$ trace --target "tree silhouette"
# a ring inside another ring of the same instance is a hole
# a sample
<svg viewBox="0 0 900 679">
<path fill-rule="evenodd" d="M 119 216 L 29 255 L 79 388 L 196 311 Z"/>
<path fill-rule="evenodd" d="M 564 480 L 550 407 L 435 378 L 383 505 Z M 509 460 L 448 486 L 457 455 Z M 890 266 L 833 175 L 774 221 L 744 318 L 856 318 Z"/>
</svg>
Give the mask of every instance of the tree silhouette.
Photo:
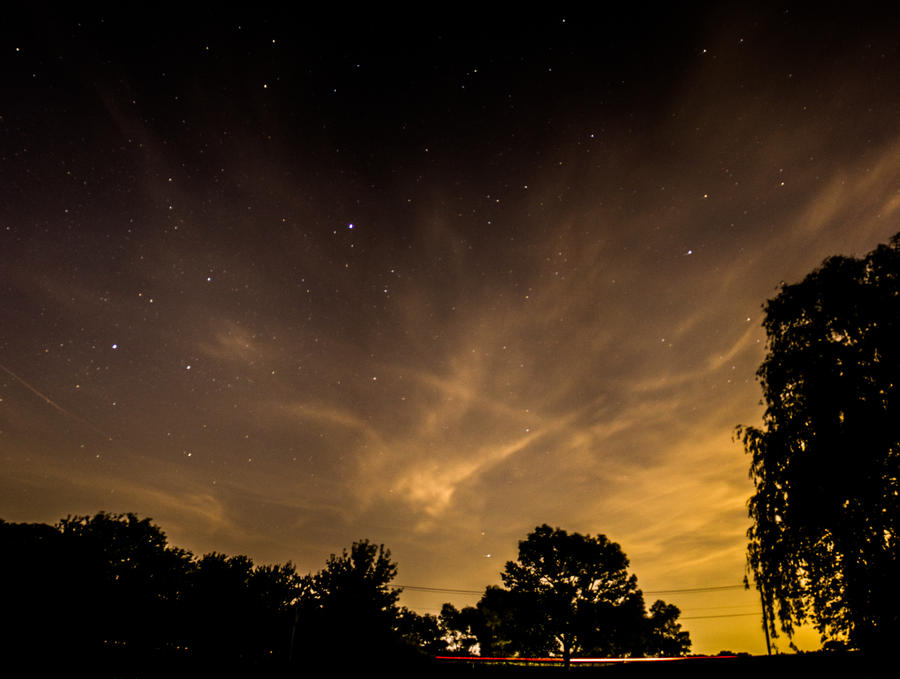
<svg viewBox="0 0 900 679">
<path fill-rule="evenodd" d="M 483 645 L 479 637 L 484 617 L 477 609 L 471 606 L 464 607 L 461 611 L 449 603 L 444 603 L 439 618 L 440 624 L 444 632 L 444 638 L 447 644 L 447 653 L 464 656 L 476 655 L 476 648 L 480 651 L 482 655 L 495 655 L 486 650 L 487 644 Z"/>
<path fill-rule="evenodd" d="M 255 566 L 249 557 L 242 555 L 230 557 L 217 553 L 210 553 L 198 560 L 189 575 L 185 598 L 186 633 L 182 642 L 194 657 L 206 663 L 226 667 L 250 667 L 271 666 L 288 661 L 294 617 L 293 604 L 301 596 L 303 579 L 296 573 L 292 564 L 269 566 Z"/>
<path fill-rule="evenodd" d="M 429 614 L 420 615 L 404 606 L 399 609 L 396 625 L 396 629 L 403 641 L 412 648 L 417 649 L 429 656 L 447 653 L 447 644 L 444 638 L 444 630 L 441 625 L 439 618 Z"/>
<path fill-rule="evenodd" d="M 681 625 L 676 621 L 680 614 L 678 607 L 672 604 L 667 604 L 661 600 L 657 600 L 650 606 L 650 615 L 647 621 L 647 634 L 645 642 L 645 650 L 647 655 L 668 657 L 675 657 L 687 654 L 690 648 L 690 640 L 689 633 L 681 630 Z"/>
<path fill-rule="evenodd" d="M 548 633 L 538 598 L 527 592 L 512 591 L 496 586 L 486 587 L 485 592 L 475 607 L 466 607 L 459 611 L 447 603 L 442 610 L 442 619 L 447 628 L 452 642 L 459 651 L 471 654 L 477 642 L 480 656 L 505 657 L 542 657 L 554 653 L 558 647 L 556 640 Z"/>
<path fill-rule="evenodd" d="M 520 541 L 518 559 L 507 563 L 501 577 L 506 588 L 489 587 L 475 608 L 468 607 L 460 611 L 446 604 L 441 616 L 452 633 L 451 638 L 458 647 L 472 649 L 474 636 L 483 655 L 561 655 L 567 666 L 573 653 L 609 656 L 636 656 L 668 653 L 679 655 L 687 652 L 691 641 L 676 621 L 679 610 L 660 601 L 654 604 L 653 617 L 647 618 L 636 576 L 628 574 L 628 560 L 621 548 L 603 535 L 593 536 L 567 532 L 544 524 Z"/>
<path fill-rule="evenodd" d="M 148 518 L 101 512 L 93 516 L 70 516 L 53 526 L 42 524 L 13 524 L 0 520 L 0 599 L 3 603 L 0 639 L 9 658 L 20 658 L 40 676 L 66 672 L 73 663 L 91 667 L 96 676 L 191 676 L 211 674 L 219 676 L 273 676 L 297 668 L 327 670 L 336 662 L 361 668 L 375 656 L 410 666 L 447 650 L 438 618 L 398 607 L 399 589 L 390 586 L 398 570 L 387 549 L 364 540 L 330 559 L 319 573 L 300 577 L 292 564 L 256 566 L 248 556 L 211 553 L 200 558 L 168 544 L 164 532 Z"/>
<path fill-rule="evenodd" d="M 753 523 L 749 531 L 748 565 L 762 597 L 770 634 L 775 634 L 775 617 L 789 635 L 795 625 L 811 619 L 824 639 L 831 635 L 861 649 L 879 649 L 898 636 L 900 603 L 898 540 L 900 441 L 900 233 L 862 258 L 831 257 L 798 284 L 781 286 L 779 294 L 764 305 L 768 352 L 758 372 L 766 407 L 762 428 L 738 427 L 738 435 L 752 457 L 750 475 L 756 487 L 748 506 Z"/>
<path fill-rule="evenodd" d="M 149 676 L 208 673 L 231 676 L 286 669 L 295 619 L 293 604 L 300 598 L 304 581 L 290 564 L 256 567 L 247 556 L 228 557 L 214 553 L 197 560 L 189 552 L 168 545 L 164 532 L 148 518 L 101 512 L 93 516 L 70 516 L 55 525 L 0 523 L 0 550 L 8 557 L 0 561 L 0 598 L 3 602 L 2 643 L 22 658 L 40 675 L 64 671 L 73 663 L 90 667 L 99 676 Z"/>
<path fill-rule="evenodd" d="M 110 514 L 101 512 L 93 516 L 69 516 L 58 523 L 70 584 L 67 595 L 69 610 L 65 615 L 77 618 L 82 651 L 98 653 L 105 647 L 119 648 L 136 662 L 168 645 L 180 627 L 180 613 L 185 574 L 191 567 L 191 553 L 169 546 L 164 532 L 148 518 L 140 519 L 134 514 Z"/>
<path fill-rule="evenodd" d="M 248 584 L 251 601 L 255 602 L 251 619 L 255 628 L 256 652 L 269 661 L 281 662 L 289 660 L 295 616 L 295 605 L 303 595 L 308 580 L 297 573 L 294 565 L 290 561 L 284 564 L 257 565 L 250 576 Z"/>
<path fill-rule="evenodd" d="M 52 673 L 53 668 L 46 666 L 54 664 L 46 651 L 49 644 L 57 657 L 72 658 L 85 635 L 83 628 L 78 626 L 76 587 L 78 583 L 73 578 L 59 532 L 52 526 L 41 524 L 10 523 L 0 520 L 0 588 L 2 611 L 0 618 L 0 647 L 7 665 L 17 658 L 28 663 L 29 670 L 36 675 Z M 60 634 L 60 630 L 67 630 L 68 634 Z"/>
<path fill-rule="evenodd" d="M 309 577 L 307 590 L 297 606 L 297 645 L 299 653 L 308 657 L 317 656 L 328 662 L 337 655 L 346 662 L 362 664 L 368 655 L 396 648 L 401 641 L 397 628 L 399 614 L 398 601 L 400 589 L 391 587 L 391 582 L 396 575 L 397 565 L 390 559 L 390 552 L 381 545 L 376 546 L 367 540 L 354 542 L 349 552 L 345 548 L 340 556 L 331 554 L 323 570 Z"/>
</svg>

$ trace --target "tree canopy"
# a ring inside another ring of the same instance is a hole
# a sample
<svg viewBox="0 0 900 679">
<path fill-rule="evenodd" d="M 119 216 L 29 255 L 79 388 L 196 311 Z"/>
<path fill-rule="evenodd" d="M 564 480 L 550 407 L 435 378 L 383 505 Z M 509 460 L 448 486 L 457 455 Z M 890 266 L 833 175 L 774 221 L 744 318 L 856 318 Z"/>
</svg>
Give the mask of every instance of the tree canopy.
<svg viewBox="0 0 900 679">
<path fill-rule="evenodd" d="M 434 616 L 423 616 L 397 604 L 401 590 L 391 585 L 397 573 L 397 565 L 391 558 L 391 550 L 361 539 L 339 555 L 331 554 L 323 570 L 307 577 L 305 590 L 298 602 L 294 646 L 298 653 L 306 657 L 305 664 L 316 664 L 319 658 L 327 665 L 339 657 L 344 666 L 362 666 L 376 656 L 387 656 L 409 662 L 421 660 L 423 653 L 438 653 L 444 651 L 443 632 Z"/>
<path fill-rule="evenodd" d="M 776 617 L 787 634 L 800 622 L 812 620 L 823 637 L 843 639 L 859 649 L 878 649 L 897 637 L 900 600 L 898 540 L 900 436 L 900 233 L 864 257 L 831 257 L 798 284 L 786 285 L 764 306 L 768 353 L 758 372 L 766 408 L 762 428 L 738 426 L 738 434 L 751 458 L 750 474 L 756 489 L 749 502 L 750 517 L 748 565 L 762 596 L 770 633 L 774 634 Z"/>
<path fill-rule="evenodd" d="M 335 661 L 361 671 L 376 658 L 426 671 L 425 663 L 445 653 L 515 656 L 561 656 L 567 661 L 573 653 L 612 656 L 681 655 L 688 651 L 691 639 L 680 629 L 678 608 L 657 600 L 647 615 L 637 582 L 620 547 L 602 535 L 594 537 L 540 526 L 519 544 L 519 559 L 508 562 L 501 576 L 505 587 L 488 587 L 477 606 L 458 610 L 446 603 L 439 617 L 422 615 L 399 605 L 400 589 L 392 584 L 398 570 L 389 550 L 364 539 L 330 557 L 321 571 L 300 576 L 291 564 L 256 566 L 248 556 L 210 553 L 200 557 L 168 544 L 165 533 L 149 519 L 101 512 L 93 516 L 71 516 L 54 525 L 0 523 L 0 547 L 9 558 L 0 561 L 0 593 L 4 602 L 3 638 L 29 662 L 58 662 L 60 667 L 39 667 L 39 673 L 54 674 L 73 662 L 96 668 L 98 676 L 214 673 L 223 676 L 280 674 L 301 667 L 308 672 L 328 672 Z"/>
<path fill-rule="evenodd" d="M 324 669 L 338 657 L 344 665 L 371 662 L 372 653 L 399 661 L 421 661 L 425 653 L 438 654 L 445 649 L 438 619 L 398 607 L 399 589 L 390 586 L 398 570 L 387 549 L 364 540 L 329 558 L 323 570 L 301 577 L 292 564 L 256 565 L 247 555 L 228 556 L 214 552 L 200 557 L 168 544 L 164 532 L 148 518 L 101 512 L 92 516 L 70 516 L 55 525 L 0 523 L 0 550 L 8 557 L 0 561 L 0 595 L 5 607 L 0 630 L 9 650 L 20 655 L 39 674 L 56 674 L 73 662 L 91 667 L 98 676 L 141 676 L 214 674 L 220 676 L 275 676 L 292 666 Z"/>
<path fill-rule="evenodd" d="M 647 617 L 642 592 L 638 589 L 636 576 L 627 572 L 629 561 L 619 546 L 604 535 L 593 536 L 571 533 L 545 524 L 538 527 L 519 543 L 518 560 L 507 562 L 501 577 L 506 588 L 489 587 L 476 607 L 458 611 L 446 604 L 442 613 L 446 626 L 457 631 L 456 646 L 461 649 L 471 648 L 473 637 L 477 639 L 482 655 L 561 655 L 566 664 L 574 653 L 605 656 L 682 655 L 690 648 L 689 636 L 679 628 L 677 607 L 658 601 L 653 605 L 653 616 Z"/>
<path fill-rule="evenodd" d="M 300 641 L 310 648 L 335 653 L 347 648 L 365 646 L 367 650 L 383 645 L 392 636 L 399 609 L 397 603 L 400 590 L 390 586 L 397 571 L 397 564 L 391 560 L 390 551 L 364 540 L 353 543 L 349 551 L 345 549 L 340 555 L 331 554 L 324 569 L 309 578 L 309 590 L 302 600 L 299 615 L 303 637 Z"/>
</svg>

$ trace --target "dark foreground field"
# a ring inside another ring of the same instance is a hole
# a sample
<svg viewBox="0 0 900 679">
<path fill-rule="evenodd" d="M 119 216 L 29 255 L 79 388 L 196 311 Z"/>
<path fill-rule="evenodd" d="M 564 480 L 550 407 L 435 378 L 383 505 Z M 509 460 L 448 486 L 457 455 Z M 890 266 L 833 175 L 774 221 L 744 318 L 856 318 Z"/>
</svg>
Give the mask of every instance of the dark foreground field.
<svg viewBox="0 0 900 679">
<path fill-rule="evenodd" d="M 86 664 L 91 666 L 86 674 L 97 678 L 134 679 L 170 679 L 206 677 L 221 679 L 236 677 L 259 679 L 298 677 L 348 676 L 354 677 L 378 674 L 391 679 L 410 677 L 433 679 L 449 679 L 464 678 L 481 679 L 525 677 L 529 679 L 570 676 L 585 679 L 592 677 L 605 679 L 702 679 L 714 677 L 728 679 L 799 679 L 837 676 L 864 679 L 884 676 L 884 669 L 876 671 L 877 663 L 855 654 L 815 654 L 719 658 L 696 658 L 659 662 L 629 662 L 604 665 L 574 665 L 568 669 L 558 665 L 535 665 L 491 664 L 465 661 L 439 662 L 423 658 L 413 661 L 379 657 L 359 658 L 348 652 L 347 657 L 311 660 L 286 668 L 201 663 L 159 662 L 160 658 L 143 662 L 117 662 L 109 657 L 97 663 L 65 663 L 65 668 L 59 666 L 59 658 L 33 658 L 30 676 L 59 676 L 73 673 L 82 674 Z"/>
<path fill-rule="evenodd" d="M 876 663 L 855 654 L 792 654 L 788 655 L 727 658 L 694 658 L 662 662 L 630 662 L 606 665 L 573 666 L 567 670 L 560 666 L 531 666 L 475 665 L 441 663 L 427 676 L 440 677 L 545 677 L 555 676 L 598 677 L 605 679 L 667 679 L 721 677 L 728 679 L 796 679 L 809 677 L 851 676 L 855 679 L 865 679 L 885 676 L 882 668 L 876 675 Z"/>
</svg>

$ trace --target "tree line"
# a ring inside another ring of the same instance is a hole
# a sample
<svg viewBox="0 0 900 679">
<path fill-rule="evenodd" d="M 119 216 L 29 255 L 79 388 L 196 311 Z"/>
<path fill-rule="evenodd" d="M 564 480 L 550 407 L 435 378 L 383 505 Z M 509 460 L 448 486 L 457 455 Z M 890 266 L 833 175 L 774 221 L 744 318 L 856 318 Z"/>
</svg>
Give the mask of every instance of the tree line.
<svg viewBox="0 0 900 679">
<path fill-rule="evenodd" d="M 54 525 L 0 522 L 0 584 L 4 606 L 2 640 L 8 655 L 28 657 L 33 667 L 48 663 L 89 664 L 96 675 L 152 676 L 161 672 L 174 674 L 269 675 L 292 669 L 366 665 L 384 662 L 412 665 L 428 662 L 437 655 L 561 656 L 567 661 L 574 654 L 616 656 L 679 655 L 688 652 L 690 639 L 677 622 L 678 608 L 657 600 L 647 614 L 635 576 L 627 574 L 628 561 L 619 546 L 601 535 L 593 537 L 540 526 L 519 544 L 519 560 L 508 562 L 502 578 L 505 587 L 488 587 L 478 604 L 460 610 L 446 603 L 439 615 L 420 614 L 398 604 L 401 589 L 392 585 L 398 569 L 386 547 L 362 540 L 330 558 L 319 572 L 300 575 L 293 564 L 258 565 L 245 555 L 206 554 L 200 557 L 169 544 L 163 531 L 148 518 L 102 512 L 92 516 L 69 516 Z"/>
</svg>

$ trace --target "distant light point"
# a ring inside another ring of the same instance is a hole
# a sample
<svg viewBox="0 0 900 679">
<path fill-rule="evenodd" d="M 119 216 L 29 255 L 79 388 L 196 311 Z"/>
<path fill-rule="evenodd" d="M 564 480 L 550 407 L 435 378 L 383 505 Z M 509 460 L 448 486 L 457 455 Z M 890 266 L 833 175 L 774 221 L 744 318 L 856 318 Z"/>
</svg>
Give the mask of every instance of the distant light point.
<svg viewBox="0 0 900 679">
<path fill-rule="evenodd" d="M 354 225 L 353 223 L 349 223 L 347 228 L 351 230 L 354 229 Z"/>
<path fill-rule="evenodd" d="M 115 343 L 111 345 L 111 348 L 114 350 L 118 349 L 118 344 Z"/>
</svg>

